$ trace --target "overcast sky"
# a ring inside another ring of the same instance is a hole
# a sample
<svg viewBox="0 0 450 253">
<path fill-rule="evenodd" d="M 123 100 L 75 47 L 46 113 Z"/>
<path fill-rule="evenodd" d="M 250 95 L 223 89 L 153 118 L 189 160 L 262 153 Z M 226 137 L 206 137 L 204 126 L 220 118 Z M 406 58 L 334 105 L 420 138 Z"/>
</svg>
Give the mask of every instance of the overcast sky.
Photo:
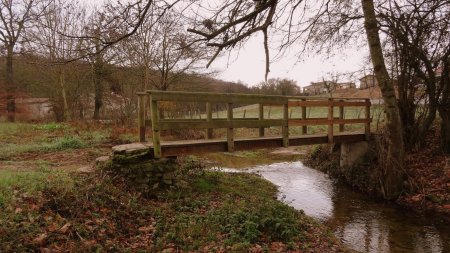
<svg viewBox="0 0 450 253">
<path fill-rule="evenodd" d="M 326 55 L 315 55 L 305 56 L 300 59 L 295 55 L 296 47 L 291 48 L 291 52 L 276 60 L 272 60 L 270 68 L 269 78 L 287 78 L 295 80 L 298 85 L 303 87 L 308 85 L 312 82 L 320 81 L 327 79 L 336 74 L 345 74 L 360 71 L 352 76 L 346 75 L 340 75 L 336 80 L 340 82 L 352 81 L 357 83 L 358 78 L 370 67 L 367 63 L 368 47 L 366 46 L 359 49 L 354 48 L 339 52 L 330 58 Z M 211 66 L 212 69 L 220 72 L 214 77 L 229 81 L 240 81 L 251 86 L 264 81 L 265 61 L 265 57 L 261 37 L 254 37 L 249 40 L 241 50 L 236 50 L 217 59 Z M 91 6 L 101 4 L 106 0 L 80 0 Z M 277 51 L 272 49 L 271 58 L 273 59 Z"/>
<path fill-rule="evenodd" d="M 287 78 L 295 80 L 299 86 L 306 86 L 313 82 L 320 81 L 334 77 L 338 73 L 337 81 L 342 82 L 351 81 L 355 81 L 360 77 L 364 68 L 368 69 L 367 62 L 368 48 L 364 47 L 360 49 L 352 48 L 338 53 L 330 58 L 325 55 L 316 55 L 304 56 L 299 59 L 295 54 L 297 48 L 293 47 L 290 54 L 286 54 L 279 59 L 271 62 L 269 78 Z M 265 58 L 262 40 L 256 37 L 249 40 L 247 44 L 241 50 L 232 52 L 230 57 L 224 56 L 214 62 L 211 67 L 222 71 L 216 76 L 222 79 L 230 81 L 240 81 L 252 85 L 264 81 L 265 63 Z M 275 56 L 277 50 L 272 50 L 271 56 Z M 356 71 L 360 72 L 352 74 Z"/>
</svg>

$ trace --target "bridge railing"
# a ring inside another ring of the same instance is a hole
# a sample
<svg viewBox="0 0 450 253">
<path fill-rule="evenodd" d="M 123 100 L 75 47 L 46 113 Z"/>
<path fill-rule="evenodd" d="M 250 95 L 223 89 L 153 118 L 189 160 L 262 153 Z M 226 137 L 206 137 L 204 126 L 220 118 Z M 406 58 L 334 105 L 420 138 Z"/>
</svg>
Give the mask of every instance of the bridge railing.
<svg viewBox="0 0 450 253">
<path fill-rule="evenodd" d="M 234 128 L 259 128 L 259 136 L 264 137 L 264 128 L 275 127 L 273 126 L 281 127 L 283 146 L 287 147 L 289 144 L 289 126 L 302 126 L 302 134 L 307 134 L 307 126 L 320 125 L 328 125 L 328 142 L 332 144 L 334 135 L 333 130 L 334 124 L 339 124 L 339 131 L 344 131 L 344 124 L 352 124 L 361 123 L 365 124 L 365 132 L 368 139 L 370 132 L 370 99 L 303 97 L 244 94 L 196 92 L 152 91 L 138 93 L 138 119 L 140 138 L 141 143 L 145 141 L 146 128 L 151 125 L 154 156 L 156 158 L 161 157 L 161 150 L 160 131 L 164 130 L 181 129 L 207 129 L 207 138 L 212 139 L 212 129 L 222 128 L 227 129 L 227 145 L 229 153 L 234 151 Z M 161 101 L 167 101 L 179 103 L 185 103 L 194 102 L 206 104 L 206 119 L 164 119 L 160 118 L 159 105 Z M 258 118 L 234 118 L 233 111 L 234 104 L 258 104 Z M 350 106 L 365 107 L 365 118 L 361 119 L 344 119 L 344 108 Z M 308 118 L 306 112 L 307 107 L 328 107 L 328 118 Z M 278 119 L 268 119 L 264 118 L 264 106 L 278 106 L 282 107 L 282 118 Z M 213 119 L 212 114 L 212 104 L 219 104 L 217 103 L 227 104 L 226 118 Z M 295 118 L 289 116 L 289 108 L 294 108 L 301 107 L 301 117 Z M 339 117 L 334 117 L 334 107 L 339 107 Z M 146 118 L 146 104 L 151 115 L 150 120 Z"/>
</svg>

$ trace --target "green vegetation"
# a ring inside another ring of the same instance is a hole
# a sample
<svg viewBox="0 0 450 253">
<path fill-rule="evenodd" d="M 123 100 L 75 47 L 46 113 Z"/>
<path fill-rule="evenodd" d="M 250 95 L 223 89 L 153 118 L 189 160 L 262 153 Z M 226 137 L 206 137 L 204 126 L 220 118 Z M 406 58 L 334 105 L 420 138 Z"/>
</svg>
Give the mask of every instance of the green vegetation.
<svg viewBox="0 0 450 253">
<path fill-rule="evenodd" d="M 116 133 L 110 128 L 102 128 L 96 127 L 94 131 L 90 126 L 81 127 L 74 125 L 56 123 L 42 124 L 12 123 L 2 123 L 0 126 L 0 155 L 0 160 L 8 160 L 26 153 L 46 153 L 58 151 L 80 149 L 97 146 L 110 141 L 121 142 L 126 142 L 130 135 L 129 133 Z"/>
<path fill-rule="evenodd" d="M 143 194 L 122 177 L 110 175 L 104 171 L 78 173 L 78 167 L 91 167 L 93 159 L 110 151 L 110 146 L 102 148 L 107 143 L 120 143 L 129 136 L 136 135 L 124 128 L 107 128 L 100 125 L 50 124 L 30 124 L 8 123 L 0 125 L 0 136 L 2 141 L 0 167 L 0 252 L 46 251 L 95 252 L 136 252 L 140 251 L 161 252 L 165 251 L 246 252 L 253 250 L 273 251 L 306 250 L 329 252 L 337 251 L 340 247 L 335 238 L 321 225 L 285 204 L 276 200 L 277 189 L 274 185 L 256 175 L 242 174 L 230 174 L 208 171 L 199 165 L 200 158 L 190 157 L 184 160 L 177 172 L 183 183 L 165 190 L 155 190 L 150 194 Z M 252 161 L 269 156 L 266 150 L 223 155 L 238 160 L 248 159 Z"/>
<path fill-rule="evenodd" d="M 10 196 L 3 195 L 2 211 L 0 215 L 0 251 L 5 252 L 52 250 L 91 252 L 161 251 L 165 250 L 200 251 L 222 251 L 245 252 L 260 246 L 264 251 L 281 250 L 304 250 L 333 251 L 337 249 L 335 239 L 320 225 L 306 216 L 274 198 L 277 190 L 272 184 L 255 175 L 245 174 L 227 174 L 219 172 L 209 172 L 193 168 L 193 172 L 186 177 L 187 185 L 182 189 L 173 189 L 159 193 L 155 199 L 144 198 L 140 193 L 129 189 L 119 180 L 93 174 L 86 176 L 76 174 L 54 173 L 44 170 L 31 173 L 2 172 L 2 176 L 9 175 L 1 184 L 2 193 L 10 191 Z"/>
</svg>

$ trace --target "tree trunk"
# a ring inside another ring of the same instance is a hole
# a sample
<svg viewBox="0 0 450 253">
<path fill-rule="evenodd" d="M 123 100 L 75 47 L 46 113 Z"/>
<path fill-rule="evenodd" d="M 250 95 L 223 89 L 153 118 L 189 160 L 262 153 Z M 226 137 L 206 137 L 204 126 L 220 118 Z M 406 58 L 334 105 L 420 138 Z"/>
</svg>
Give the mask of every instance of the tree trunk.
<svg viewBox="0 0 450 253">
<path fill-rule="evenodd" d="M 96 40 L 96 51 L 95 60 L 93 66 L 93 74 L 94 92 L 95 90 L 94 99 L 94 112 L 93 119 L 98 120 L 100 117 L 100 108 L 102 107 L 103 103 L 103 85 L 102 81 L 103 77 L 103 68 L 104 66 L 102 56 L 100 52 L 100 42 Z"/>
<path fill-rule="evenodd" d="M 70 115 L 68 106 L 66 90 L 65 86 L 65 72 L 62 66 L 59 69 L 58 75 L 59 73 L 59 82 L 61 89 L 61 93 L 63 101 L 63 120 L 66 121 L 70 120 Z"/>
<path fill-rule="evenodd" d="M 6 98 L 7 102 L 6 107 L 8 115 L 8 121 L 13 122 L 15 121 L 16 103 L 15 104 L 16 88 L 14 83 L 13 70 L 13 47 L 9 46 L 7 46 L 6 67 L 6 92 L 7 96 Z"/>
<path fill-rule="evenodd" d="M 450 154 L 450 108 L 448 107 L 442 107 L 439 109 L 439 113 L 442 121 L 441 122 L 441 147 L 444 153 Z"/>
<path fill-rule="evenodd" d="M 94 66 L 94 88 L 95 92 L 94 97 L 94 113 L 93 118 L 97 120 L 100 118 L 100 108 L 102 107 L 103 97 L 103 87 L 101 75 L 101 67 L 97 62 Z"/>
<path fill-rule="evenodd" d="M 405 176 L 403 165 L 404 165 L 404 147 L 402 126 L 394 89 L 392 80 L 389 76 L 385 63 L 379 36 L 379 31 L 376 18 L 373 0 L 362 0 L 362 5 L 365 21 L 365 28 L 369 46 L 372 63 L 374 67 L 375 75 L 378 81 L 384 101 L 387 123 L 386 121 L 387 137 L 387 154 L 385 164 L 381 165 L 383 167 L 381 182 L 381 189 L 386 199 L 393 199 L 399 196 L 403 188 L 403 183 Z"/>
</svg>

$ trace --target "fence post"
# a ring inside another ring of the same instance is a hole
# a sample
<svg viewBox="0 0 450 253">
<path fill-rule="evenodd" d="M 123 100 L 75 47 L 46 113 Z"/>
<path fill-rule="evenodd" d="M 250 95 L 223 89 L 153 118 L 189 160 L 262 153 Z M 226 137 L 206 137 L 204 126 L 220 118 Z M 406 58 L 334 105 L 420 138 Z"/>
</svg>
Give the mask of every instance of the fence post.
<svg viewBox="0 0 450 253">
<path fill-rule="evenodd" d="M 328 143 L 333 143 L 333 118 L 334 120 L 333 111 L 333 98 L 329 98 L 328 101 Z"/>
<path fill-rule="evenodd" d="M 207 102 L 206 105 L 207 122 L 211 123 L 212 119 L 212 109 L 211 102 Z M 212 128 L 208 128 L 207 131 L 207 139 L 212 139 L 213 137 L 213 130 Z"/>
<path fill-rule="evenodd" d="M 259 120 L 263 120 L 264 118 L 264 105 L 260 103 L 259 106 Z M 260 127 L 259 130 L 259 137 L 264 137 L 264 127 Z"/>
<path fill-rule="evenodd" d="M 341 105 L 339 107 L 339 119 L 343 120 L 344 118 L 344 107 L 345 106 Z M 342 123 L 343 124 L 339 124 L 339 132 L 344 132 L 345 130 L 345 125 Z M 343 102 L 345 100 L 339 100 L 339 102 Z"/>
<path fill-rule="evenodd" d="M 365 130 L 366 140 L 369 140 L 370 138 L 370 128 L 371 120 L 370 111 L 371 103 L 370 99 L 366 99 L 365 102 L 366 102 L 365 113 L 367 122 L 366 122 L 365 126 Z"/>
<path fill-rule="evenodd" d="M 307 115 L 306 114 L 306 106 L 301 106 L 302 120 L 306 120 L 307 116 L 306 118 Z M 304 125 L 302 127 L 302 134 L 305 135 L 307 134 L 307 127 L 308 126 Z M 302 101 L 306 101 L 306 99 L 302 99 Z"/>
<path fill-rule="evenodd" d="M 283 104 L 283 115 L 284 123 L 282 129 L 283 143 L 283 147 L 288 147 L 289 145 L 289 136 L 288 119 L 289 121 L 288 114 L 288 102 L 287 100 L 285 104 Z"/>
<path fill-rule="evenodd" d="M 145 142 L 145 134 L 146 130 L 145 121 L 146 120 L 145 113 L 145 93 L 138 93 L 138 117 L 139 137 L 139 141 L 141 142 Z"/>
<path fill-rule="evenodd" d="M 234 147 L 234 137 L 233 128 L 229 128 L 231 127 L 227 128 L 227 142 L 228 152 L 234 152 L 235 148 Z M 233 118 L 233 112 L 232 103 L 227 103 L 227 120 L 230 124 L 232 122 Z"/>
<path fill-rule="evenodd" d="M 151 110 L 152 130 L 152 135 L 154 154 L 154 158 L 161 158 L 161 151 L 160 136 L 160 132 L 158 123 L 159 123 L 158 103 L 152 97 L 150 93 L 150 104 Z"/>
</svg>

